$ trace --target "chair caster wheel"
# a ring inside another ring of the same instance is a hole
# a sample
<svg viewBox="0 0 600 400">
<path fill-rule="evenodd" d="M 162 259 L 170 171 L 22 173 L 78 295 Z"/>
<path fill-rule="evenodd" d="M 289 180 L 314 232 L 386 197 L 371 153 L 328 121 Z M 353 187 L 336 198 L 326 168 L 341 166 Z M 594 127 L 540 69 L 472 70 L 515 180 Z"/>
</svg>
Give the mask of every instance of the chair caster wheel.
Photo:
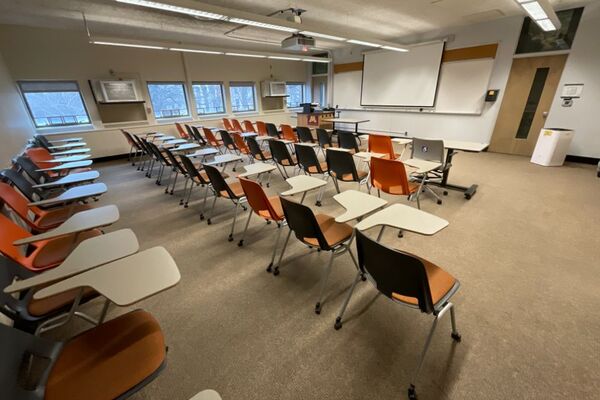
<svg viewBox="0 0 600 400">
<path fill-rule="evenodd" d="M 399 238 L 403 238 L 403 232 L 401 231 L 399 231 L 397 237 Z"/>
<path fill-rule="evenodd" d="M 240 240 L 238 243 L 238 247 L 242 247 L 243 245 L 243 240 Z"/>
<path fill-rule="evenodd" d="M 271 262 L 266 269 L 266 272 L 270 272 L 268 273 L 272 272 L 272 268 L 273 264 Z"/>
<path fill-rule="evenodd" d="M 321 248 L 317 248 L 317 252 L 320 252 L 321 250 Z"/>
<path fill-rule="evenodd" d="M 211 219 L 207 219 L 207 224 L 210 225 L 211 225 Z"/>
<path fill-rule="evenodd" d="M 448 191 L 443 191 L 443 195 L 446 196 L 448 195 Z"/>
<path fill-rule="evenodd" d="M 165 189 L 164 193 L 167 194 L 168 194 L 168 189 Z"/>
<path fill-rule="evenodd" d="M 268 225 L 271 224 L 272 221 L 271 220 L 267 220 L 266 222 Z"/>
<path fill-rule="evenodd" d="M 337 330 L 341 329 L 342 328 L 342 324 L 341 319 L 340 317 L 337 317 L 334 325 L 334 329 Z"/>
<path fill-rule="evenodd" d="M 367 280 L 366 276 L 364 274 L 362 275 L 361 276 L 361 281 L 363 281 L 363 282 Z"/>
<path fill-rule="evenodd" d="M 184 206 L 184 208 L 188 208 L 188 203 L 185 203 Z"/>
<path fill-rule="evenodd" d="M 460 334 L 458 333 L 452 333 L 451 336 L 454 341 L 460 343 L 462 339 Z"/>
<path fill-rule="evenodd" d="M 442 200 L 437 200 L 437 204 L 440 205 L 442 204 Z"/>
<path fill-rule="evenodd" d="M 171 190 L 169 194 L 172 195 L 175 193 L 172 191 Z"/>
<path fill-rule="evenodd" d="M 179 205 L 183 205 L 184 204 L 183 200 L 180 200 Z"/>
<path fill-rule="evenodd" d="M 416 393 L 415 386 L 411 384 L 411 385 L 408 390 L 408 396 L 409 400 L 417 400 L 418 398 Z"/>
<path fill-rule="evenodd" d="M 243 206 L 242 207 L 244 211 L 247 211 L 247 207 Z"/>
<path fill-rule="evenodd" d="M 200 219 L 201 221 L 204 220 L 204 215 L 202 214 L 200 214 Z"/>
<path fill-rule="evenodd" d="M 321 201 L 318 201 L 314 204 L 318 207 L 321 207 L 322 205 Z"/>
<path fill-rule="evenodd" d="M 229 243 L 230 242 L 233 241 L 233 236 L 231 233 L 228 238 Z"/>
<path fill-rule="evenodd" d="M 321 303 L 316 303 L 315 308 L 315 313 L 319 315 L 320 315 L 321 311 Z"/>
<path fill-rule="evenodd" d="M 280 275 L 279 274 L 279 268 L 277 267 L 275 267 L 273 271 L 273 275 L 276 276 Z"/>
<path fill-rule="evenodd" d="M 471 195 L 467 194 L 465 194 L 465 198 L 468 200 L 472 199 L 471 198 Z"/>
</svg>

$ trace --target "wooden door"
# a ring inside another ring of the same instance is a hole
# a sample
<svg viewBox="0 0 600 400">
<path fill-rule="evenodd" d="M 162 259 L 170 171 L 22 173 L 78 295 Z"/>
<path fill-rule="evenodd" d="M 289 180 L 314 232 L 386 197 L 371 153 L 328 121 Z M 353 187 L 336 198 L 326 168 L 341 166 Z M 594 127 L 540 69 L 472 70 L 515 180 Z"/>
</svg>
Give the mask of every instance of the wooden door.
<svg viewBox="0 0 600 400">
<path fill-rule="evenodd" d="M 522 58 L 514 59 L 509 78 L 490 144 L 490 151 L 504 153 L 531 156 L 540 132 L 543 127 L 557 88 L 568 55 L 556 55 L 552 56 Z"/>
</svg>

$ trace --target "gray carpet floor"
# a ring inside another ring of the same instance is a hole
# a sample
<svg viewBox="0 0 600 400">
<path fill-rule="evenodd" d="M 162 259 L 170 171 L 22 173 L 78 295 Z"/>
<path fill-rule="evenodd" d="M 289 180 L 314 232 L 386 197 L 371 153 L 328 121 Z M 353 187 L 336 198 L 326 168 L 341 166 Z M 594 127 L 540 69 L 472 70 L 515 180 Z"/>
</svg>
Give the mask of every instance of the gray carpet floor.
<svg viewBox="0 0 600 400">
<path fill-rule="evenodd" d="M 133 228 L 143 248 L 163 245 L 173 255 L 183 275 L 180 284 L 135 306 L 150 311 L 159 320 L 169 346 L 167 369 L 133 398 L 185 400 L 207 387 L 219 391 L 225 400 L 260 399 L 403 399 L 433 317 L 376 296 L 376 290 L 367 282 L 360 283 L 349 305 L 342 330 L 333 330 L 334 320 L 356 271 L 347 254 L 335 260 L 321 316 L 313 312 L 319 280 L 329 254 L 313 252 L 292 238 L 279 277 L 266 273 L 276 229 L 254 216 L 243 248 L 236 246 L 244 223 L 239 223 L 235 242 L 227 242 L 232 213 L 231 203 L 219 199 L 212 225 L 199 221 L 200 190 L 187 210 L 178 205 L 179 196 L 170 196 L 123 160 L 97 164 L 109 191 L 98 204 L 118 204 L 121 220 L 107 230 Z M 460 193 L 451 191 L 440 206 L 427 197 L 422 203 L 422 209 L 449 220 L 450 225 L 432 238 L 408 233 L 400 240 L 391 229 L 384 234 L 383 242 L 429 259 L 453 274 L 463 285 L 454 298 L 462 344 L 452 342 L 449 315 L 439 322 L 417 386 L 420 399 L 600 399 L 600 317 L 600 182 L 592 165 L 568 164 L 558 169 L 535 166 L 525 158 L 490 153 L 474 154 L 463 153 L 455 157 L 450 181 L 461 184 L 479 183 L 478 193 L 468 202 Z M 328 185 L 320 212 L 337 215 L 344 211 L 333 199 L 333 184 Z M 273 176 L 269 194 L 275 194 L 287 187 L 281 176 Z M 314 207 L 316 192 L 308 195 L 305 203 Z M 112 307 L 109 318 L 128 311 Z M 391 202 L 407 203 L 405 199 L 383 196 Z M 87 307 L 100 309 L 100 301 Z"/>
</svg>

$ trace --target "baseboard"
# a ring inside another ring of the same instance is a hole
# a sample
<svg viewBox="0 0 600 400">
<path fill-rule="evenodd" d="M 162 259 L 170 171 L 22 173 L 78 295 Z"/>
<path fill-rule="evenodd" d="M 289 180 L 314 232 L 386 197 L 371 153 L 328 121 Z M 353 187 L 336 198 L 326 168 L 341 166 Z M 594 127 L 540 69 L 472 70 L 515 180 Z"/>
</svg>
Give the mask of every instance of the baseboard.
<svg viewBox="0 0 600 400">
<path fill-rule="evenodd" d="M 103 162 L 116 160 L 125 159 L 126 159 L 130 156 L 127 154 L 117 154 L 119 155 L 114 155 L 102 157 L 94 158 L 94 162 Z"/>
<path fill-rule="evenodd" d="M 571 162 L 582 163 L 587 164 L 596 165 L 600 162 L 600 158 L 588 157 L 570 155 L 566 155 L 566 161 Z"/>
</svg>

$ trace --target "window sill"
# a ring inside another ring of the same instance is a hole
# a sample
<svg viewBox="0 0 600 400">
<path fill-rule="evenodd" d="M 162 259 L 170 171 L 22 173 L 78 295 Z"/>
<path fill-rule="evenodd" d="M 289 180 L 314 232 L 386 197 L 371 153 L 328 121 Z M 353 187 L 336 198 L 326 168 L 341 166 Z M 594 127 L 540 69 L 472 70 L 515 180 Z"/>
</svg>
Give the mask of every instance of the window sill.
<svg viewBox="0 0 600 400">
<path fill-rule="evenodd" d="M 255 110 L 251 111 L 249 111 L 233 112 L 231 113 L 235 116 L 257 116 L 261 114 L 257 111 Z"/>
<path fill-rule="evenodd" d="M 192 116 L 181 116 L 179 117 L 158 118 L 155 117 L 156 123 L 159 124 L 171 124 L 177 122 L 182 122 L 193 121 L 193 120 Z"/>
<path fill-rule="evenodd" d="M 84 132 L 96 129 L 93 124 L 83 124 L 81 125 L 65 126 L 55 127 L 51 127 L 35 128 L 36 133 L 40 134 L 49 135 L 60 135 L 72 133 Z"/>
</svg>

